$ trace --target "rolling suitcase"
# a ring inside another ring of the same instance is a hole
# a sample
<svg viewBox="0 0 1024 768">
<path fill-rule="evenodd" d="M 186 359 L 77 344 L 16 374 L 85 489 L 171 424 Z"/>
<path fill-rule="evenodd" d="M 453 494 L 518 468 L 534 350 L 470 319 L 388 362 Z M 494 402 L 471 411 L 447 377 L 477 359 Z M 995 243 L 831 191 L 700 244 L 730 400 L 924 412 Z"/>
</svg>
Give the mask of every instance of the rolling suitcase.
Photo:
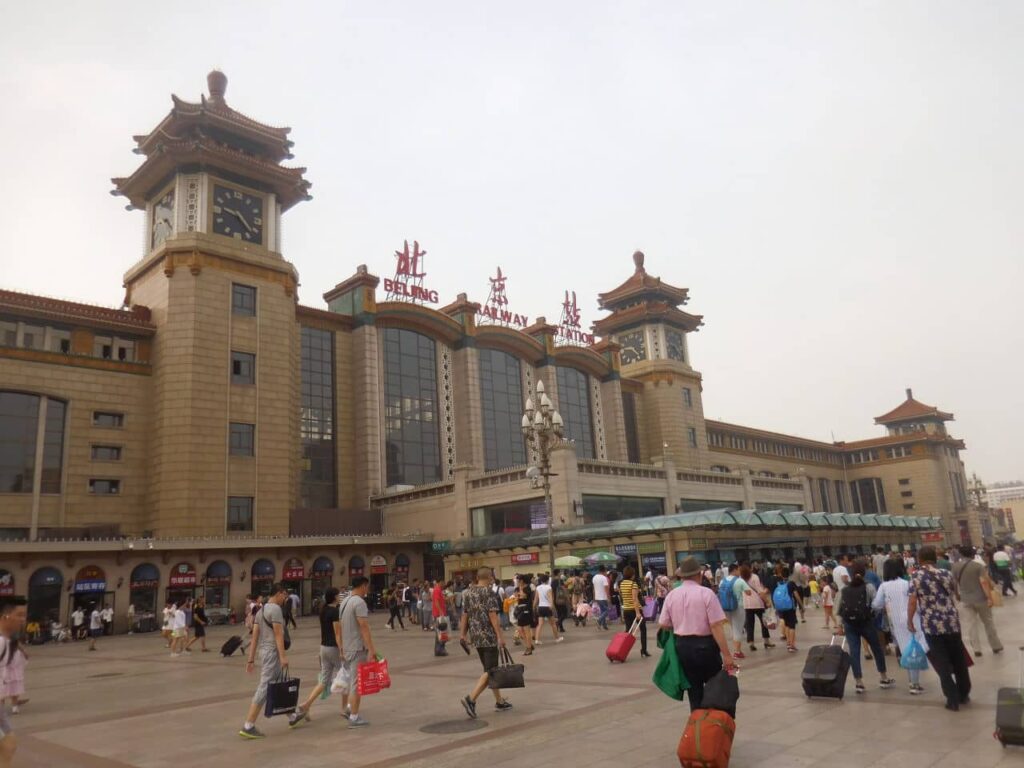
<svg viewBox="0 0 1024 768">
<path fill-rule="evenodd" d="M 231 656 L 242 644 L 242 638 L 236 635 L 231 637 L 223 644 L 220 652 L 222 656 L 227 657 Z"/>
<path fill-rule="evenodd" d="M 636 641 L 636 634 L 639 630 L 640 622 L 637 618 L 628 632 L 620 632 L 615 634 L 612 638 L 606 650 L 606 655 L 610 662 L 625 662 Z"/>
<path fill-rule="evenodd" d="M 845 637 L 839 646 L 835 646 L 835 636 L 829 645 L 813 646 L 809 651 L 802 673 L 802 683 L 805 696 L 842 699 L 850 667 L 850 657 L 845 648 Z"/>
<path fill-rule="evenodd" d="M 1024 746 L 1024 645 L 1020 649 L 1020 666 L 1019 687 L 1015 688 L 1007 687 L 998 689 L 997 699 L 996 726 L 995 736 L 1002 744 L 1004 748 L 1008 745 L 1019 745 Z"/>
<path fill-rule="evenodd" d="M 706 709 L 699 709 L 692 712 L 677 748 L 677 757 L 682 768 L 728 768 L 735 729 L 735 721 L 726 713 L 718 710 Z"/>
</svg>

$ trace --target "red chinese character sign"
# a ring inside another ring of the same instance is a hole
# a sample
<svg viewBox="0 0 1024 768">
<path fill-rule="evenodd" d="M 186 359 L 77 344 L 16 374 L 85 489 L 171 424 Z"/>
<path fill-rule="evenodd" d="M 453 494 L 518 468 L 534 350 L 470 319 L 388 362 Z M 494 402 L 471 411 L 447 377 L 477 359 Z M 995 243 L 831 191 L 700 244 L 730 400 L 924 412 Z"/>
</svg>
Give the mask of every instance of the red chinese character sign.
<svg viewBox="0 0 1024 768">
<path fill-rule="evenodd" d="M 524 328 L 528 325 L 527 317 L 508 309 L 509 302 L 506 290 L 507 277 L 499 266 L 495 277 L 489 278 L 490 286 L 487 302 L 480 309 L 478 313 L 478 324 L 487 324 L 487 323 L 509 327 L 514 326 Z"/>
<path fill-rule="evenodd" d="M 171 570 L 169 578 L 169 587 L 194 587 L 197 582 L 196 571 L 193 565 L 189 563 L 183 562 L 178 564 Z"/>
<path fill-rule="evenodd" d="M 394 279 L 384 279 L 384 288 L 387 301 L 408 301 L 414 303 L 439 303 L 438 292 L 424 287 L 423 279 L 426 275 L 425 266 L 426 251 L 420 248 L 418 241 L 414 241 L 411 252 L 407 239 L 402 251 L 395 251 L 396 263 Z"/>
<path fill-rule="evenodd" d="M 565 343 L 580 345 L 592 345 L 594 341 L 594 335 L 581 330 L 581 313 L 578 307 L 576 293 L 575 291 L 566 290 L 561 312 L 561 316 L 558 328 L 558 339 Z"/>
</svg>

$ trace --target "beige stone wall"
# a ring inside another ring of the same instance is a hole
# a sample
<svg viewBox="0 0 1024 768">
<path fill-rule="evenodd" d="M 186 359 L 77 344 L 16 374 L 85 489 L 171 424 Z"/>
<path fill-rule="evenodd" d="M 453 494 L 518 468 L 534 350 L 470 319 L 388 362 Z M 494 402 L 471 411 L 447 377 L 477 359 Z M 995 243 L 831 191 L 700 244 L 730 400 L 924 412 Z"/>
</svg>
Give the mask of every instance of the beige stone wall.
<svg viewBox="0 0 1024 768">
<path fill-rule="evenodd" d="M 708 465 L 708 450 L 704 419 L 699 375 L 679 371 L 665 372 L 653 367 L 670 365 L 662 361 L 653 361 L 649 363 L 638 363 L 632 367 L 651 365 L 651 371 L 642 371 L 643 391 L 639 398 L 643 402 L 638 411 L 638 420 L 640 424 L 641 454 L 652 459 L 668 454 L 678 468 L 706 469 Z M 685 407 L 683 388 L 690 388 L 692 407 Z M 688 429 L 695 429 L 697 443 L 695 447 L 690 444 Z"/>
<path fill-rule="evenodd" d="M 117 525 L 125 532 L 137 532 L 144 523 L 146 498 L 146 459 L 150 426 L 151 377 L 64 365 L 33 362 L 3 358 L 0 362 L 0 389 L 11 389 L 49 396 L 67 401 L 63 494 L 41 496 L 39 528 L 67 526 L 74 527 L 107 524 Z M 0 527 L 30 527 L 32 494 L 0 494 Z M 89 493 L 89 478 L 111 478 L 121 480 L 121 492 L 117 495 L 94 496 Z M 95 410 L 125 413 L 124 427 L 118 429 L 94 427 L 91 419 Z M 121 462 L 91 461 L 91 444 L 119 445 L 123 448 Z"/>
</svg>

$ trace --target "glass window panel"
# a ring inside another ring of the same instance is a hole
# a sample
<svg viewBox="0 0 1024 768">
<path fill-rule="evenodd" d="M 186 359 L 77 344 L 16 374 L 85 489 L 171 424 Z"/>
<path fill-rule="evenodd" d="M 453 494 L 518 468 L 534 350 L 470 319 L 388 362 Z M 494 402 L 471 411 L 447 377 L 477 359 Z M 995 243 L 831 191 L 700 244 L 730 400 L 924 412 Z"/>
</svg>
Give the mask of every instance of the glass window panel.
<svg viewBox="0 0 1024 768">
<path fill-rule="evenodd" d="M 479 356 L 483 437 L 484 441 L 486 470 L 492 470 L 526 463 L 525 439 L 522 434 L 520 425 L 525 402 L 522 395 L 520 362 L 517 358 L 503 351 L 491 349 L 479 349 Z"/>
<path fill-rule="evenodd" d="M 640 451 L 639 434 L 636 407 L 636 396 L 632 393 L 623 393 L 622 397 L 627 449 L 627 458 L 630 463 L 640 463 Z"/>
<path fill-rule="evenodd" d="M 0 493 L 31 493 L 33 489 L 37 430 L 40 401 L 39 396 L 24 393 L 0 391 Z"/>
<path fill-rule="evenodd" d="M 256 288 L 249 286 L 238 284 L 232 284 L 232 312 L 237 315 L 250 316 L 254 316 L 256 308 Z"/>
<path fill-rule="evenodd" d="M 227 526 L 227 531 L 245 532 L 249 532 L 253 531 L 253 497 L 228 497 Z"/>
<path fill-rule="evenodd" d="M 301 476 L 301 502 L 304 508 L 330 509 L 337 506 L 337 489 L 335 439 L 335 420 L 334 335 L 332 331 L 302 327 L 301 394 L 302 399 L 300 433 L 305 463 Z"/>
<path fill-rule="evenodd" d="M 232 383 L 246 385 L 251 385 L 255 383 L 255 355 L 251 353 L 232 351 Z"/>
<path fill-rule="evenodd" d="M 230 423 L 230 452 L 232 455 L 245 456 L 254 456 L 254 433 L 255 425 L 243 423 Z"/>
<path fill-rule="evenodd" d="M 563 419 L 565 427 L 564 432 L 565 437 L 575 442 L 578 458 L 595 458 L 592 417 L 589 395 L 589 377 L 584 373 L 573 368 L 558 366 L 556 370 L 558 401 L 558 409 Z"/>
<path fill-rule="evenodd" d="M 383 330 L 382 336 L 384 351 L 384 406 L 387 417 L 385 424 L 385 446 L 387 469 L 387 485 L 418 485 L 441 480 L 440 451 L 440 438 L 436 412 L 437 390 L 436 348 L 434 340 L 413 331 L 389 328 Z"/>
</svg>

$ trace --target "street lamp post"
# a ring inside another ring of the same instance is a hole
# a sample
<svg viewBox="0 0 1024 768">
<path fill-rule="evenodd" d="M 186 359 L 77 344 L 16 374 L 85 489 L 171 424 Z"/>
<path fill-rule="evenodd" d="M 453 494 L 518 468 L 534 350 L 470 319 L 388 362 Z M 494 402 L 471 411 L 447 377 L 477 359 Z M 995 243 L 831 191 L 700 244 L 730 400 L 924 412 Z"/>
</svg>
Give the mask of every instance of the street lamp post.
<svg viewBox="0 0 1024 768">
<path fill-rule="evenodd" d="M 550 449 L 562 438 L 564 425 L 562 419 L 545 392 L 543 382 L 538 380 L 535 393 L 536 405 L 533 397 L 528 397 L 525 404 L 525 410 L 521 424 L 523 433 L 530 444 L 536 449 L 539 459 L 539 472 L 534 472 L 531 477 L 531 482 L 537 488 L 537 474 L 541 478 L 545 497 L 549 567 L 549 572 L 554 573 L 553 514 L 550 479 Z"/>
</svg>

